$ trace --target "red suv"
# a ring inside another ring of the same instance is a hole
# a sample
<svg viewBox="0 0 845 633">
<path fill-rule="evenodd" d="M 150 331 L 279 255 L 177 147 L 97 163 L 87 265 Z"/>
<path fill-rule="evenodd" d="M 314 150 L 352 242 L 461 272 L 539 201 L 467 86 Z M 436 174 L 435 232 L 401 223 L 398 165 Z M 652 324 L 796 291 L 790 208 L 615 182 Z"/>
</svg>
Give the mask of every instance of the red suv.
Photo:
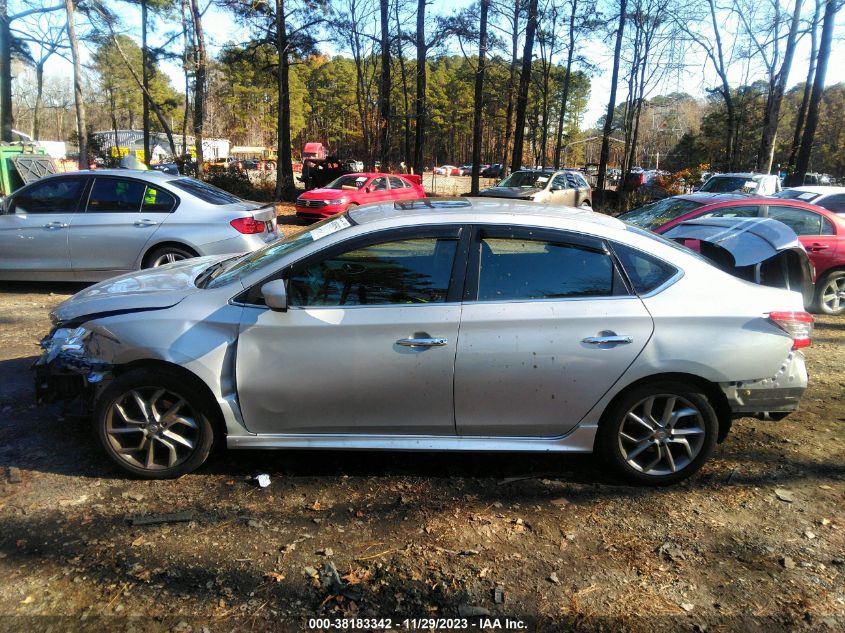
<svg viewBox="0 0 845 633">
<path fill-rule="evenodd" d="M 427 197 L 421 185 L 401 175 L 378 173 L 353 173 L 341 176 L 322 188 L 310 190 L 300 195 L 295 204 L 297 216 L 310 220 L 319 220 L 344 211 L 352 207 L 369 203 L 397 200 L 417 199 Z"/>
<path fill-rule="evenodd" d="M 620 219 L 657 233 L 663 233 L 684 221 L 706 217 L 768 217 L 784 223 L 794 231 L 805 248 L 815 269 L 815 290 L 813 306 L 817 312 L 836 315 L 845 313 L 845 217 L 811 204 L 793 200 L 735 194 L 692 193 L 664 199 L 620 215 Z"/>
</svg>

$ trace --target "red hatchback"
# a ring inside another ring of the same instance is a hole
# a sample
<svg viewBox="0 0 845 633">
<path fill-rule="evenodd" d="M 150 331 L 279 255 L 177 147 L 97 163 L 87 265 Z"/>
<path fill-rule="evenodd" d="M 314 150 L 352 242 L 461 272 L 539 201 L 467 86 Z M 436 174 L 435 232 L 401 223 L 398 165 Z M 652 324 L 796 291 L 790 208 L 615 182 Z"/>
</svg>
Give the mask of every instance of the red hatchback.
<svg viewBox="0 0 845 633">
<path fill-rule="evenodd" d="M 319 220 L 344 211 L 352 207 L 364 204 L 394 200 L 403 200 L 423 198 L 427 196 L 421 186 L 400 175 L 377 173 L 354 173 L 341 176 L 324 187 L 305 192 L 295 201 L 296 215 L 309 220 Z"/>
<path fill-rule="evenodd" d="M 768 217 L 784 223 L 794 231 L 805 248 L 815 269 L 815 284 L 814 309 L 822 313 L 836 315 L 845 313 L 845 217 L 818 206 L 796 200 L 792 200 L 734 194 L 717 194 L 696 193 L 668 198 L 623 214 L 619 218 L 637 226 L 659 233 L 663 233 L 686 220 L 708 217 Z"/>
</svg>

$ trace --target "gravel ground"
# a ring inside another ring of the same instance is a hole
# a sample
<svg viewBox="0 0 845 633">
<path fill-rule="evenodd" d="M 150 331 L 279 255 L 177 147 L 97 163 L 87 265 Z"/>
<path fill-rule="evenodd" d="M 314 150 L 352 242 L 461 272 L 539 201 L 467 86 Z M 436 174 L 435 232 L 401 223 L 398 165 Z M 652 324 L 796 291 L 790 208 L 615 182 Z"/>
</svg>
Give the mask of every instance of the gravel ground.
<svg viewBox="0 0 845 633">
<path fill-rule="evenodd" d="M 48 309 L 82 287 L 69 284 L 1 283 L 0 296 L 0 631 L 219 631 L 308 630 L 310 617 L 390 618 L 400 630 L 443 630 L 460 622 L 407 622 L 405 618 L 470 618 L 478 631 L 523 625 L 527 630 L 752 631 L 843 630 L 845 623 L 845 321 L 819 317 L 813 347 L 808 350 L 811 384 L 799 412 L 776 424 L 743 418 L 699 475 L 679 486 L 658 490 L 629 487 L 607 474 L 591 457 L 304 452 L 221 452 L 199 471 L 175 481 L 151 482 L 128 479 L 101 452 L 87 422 L 63 417 L 58 407 L 35 407 L 29 366 L 37 353 L 36 342 L 49 330 Z M 175 513 L 180 521 L 134 526 L 131 519 Z M 255 473 L 269 473 L 272 484 L 263 490 L 246 481 Z M 357 628 L 373 629 L 385 622 L 362 621 Z M 285 218 L 285 232 L 297 230 L 296 220 Z"/>
</svg>

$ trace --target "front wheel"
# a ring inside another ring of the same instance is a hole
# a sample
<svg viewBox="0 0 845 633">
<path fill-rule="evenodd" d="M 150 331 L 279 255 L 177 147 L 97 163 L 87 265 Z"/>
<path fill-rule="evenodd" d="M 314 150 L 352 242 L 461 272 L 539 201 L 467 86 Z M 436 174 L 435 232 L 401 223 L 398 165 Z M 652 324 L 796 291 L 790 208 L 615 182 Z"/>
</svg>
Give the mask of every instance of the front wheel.
<svg viewBox="0 0 845 633">
<path fill-rule="evenodd" d="M 713 451 L 718 433 L 718 419 L 707 398 L 697 387 L 679 382 L 659 382 L 635 388 L 614 403 L 605 414 L 599 428 L 598 449 L 605 461 L 632 483 L 651 485 L 667 485 L 683 480 L 697 471 Z"/>
<path fill-rule="evenodd" d="M 814 310 L 818 313 L 833 315 L 840 315 L 845 313 L 845 271 L 839 270 L 827 274 L 817 282 L 815 291 Z"/>
<path fill-rule="evenodd" d="M 95 404 L 95 420 L 98 436 L 109 457 L 125 470 L 136 476 L 152 479 L 174 478 L 197 469 L 208 457 L 214 442 L 214 431 L 211 421 L 212 414 L 207 395 L 182 376 L 171 372 L 138 369 L 119 376 L 102 393 Z"/>
</svg>

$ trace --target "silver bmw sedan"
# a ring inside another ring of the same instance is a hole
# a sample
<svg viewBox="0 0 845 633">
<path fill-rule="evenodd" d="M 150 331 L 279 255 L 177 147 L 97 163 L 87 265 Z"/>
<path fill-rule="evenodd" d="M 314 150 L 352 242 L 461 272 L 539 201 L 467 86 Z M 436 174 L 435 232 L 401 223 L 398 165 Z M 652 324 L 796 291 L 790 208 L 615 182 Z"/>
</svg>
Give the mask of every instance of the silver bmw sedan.
<svg viewBox="0 0 845 633">
<path fill-rule="evenodd" d="M 0 280 L 40 280 L 97 281 L 122 273 L 204 255 L 219 255 L 252 251 L 278 239 L 274 208 L 246 201 L 206 183 L 191 178 L 166 174 L 159 172 L 121 169 L 71 172 L 44 177 L 4 198 L 0 206 Z"/>
<path fill-rule="evenodd" d="M 782 417 L 795 409 L 808 383 L 801 348 L 810 344 L 813 322 L 799 293 L 751 284 L 722 272 L 690 250 L 612 218 L 584 210 L 489 199 L 411 201 L 364 206 L 314 225 L 307 231 L 244 256 L 199 258 L 119 277 L 88 288 L 57 307 L 37 365 L 37 392 L 42 400 L 74 397 L 90 408 L 105 452 L 130 474 L 152 478 L 175 477 L 200 467 L 217 441 L 231 448 L 306 448 L 475 451 L 597 452 L 628 481 L 666 485 L 694 474 L 728 432 L 735 416 Z"/>
</svg>

